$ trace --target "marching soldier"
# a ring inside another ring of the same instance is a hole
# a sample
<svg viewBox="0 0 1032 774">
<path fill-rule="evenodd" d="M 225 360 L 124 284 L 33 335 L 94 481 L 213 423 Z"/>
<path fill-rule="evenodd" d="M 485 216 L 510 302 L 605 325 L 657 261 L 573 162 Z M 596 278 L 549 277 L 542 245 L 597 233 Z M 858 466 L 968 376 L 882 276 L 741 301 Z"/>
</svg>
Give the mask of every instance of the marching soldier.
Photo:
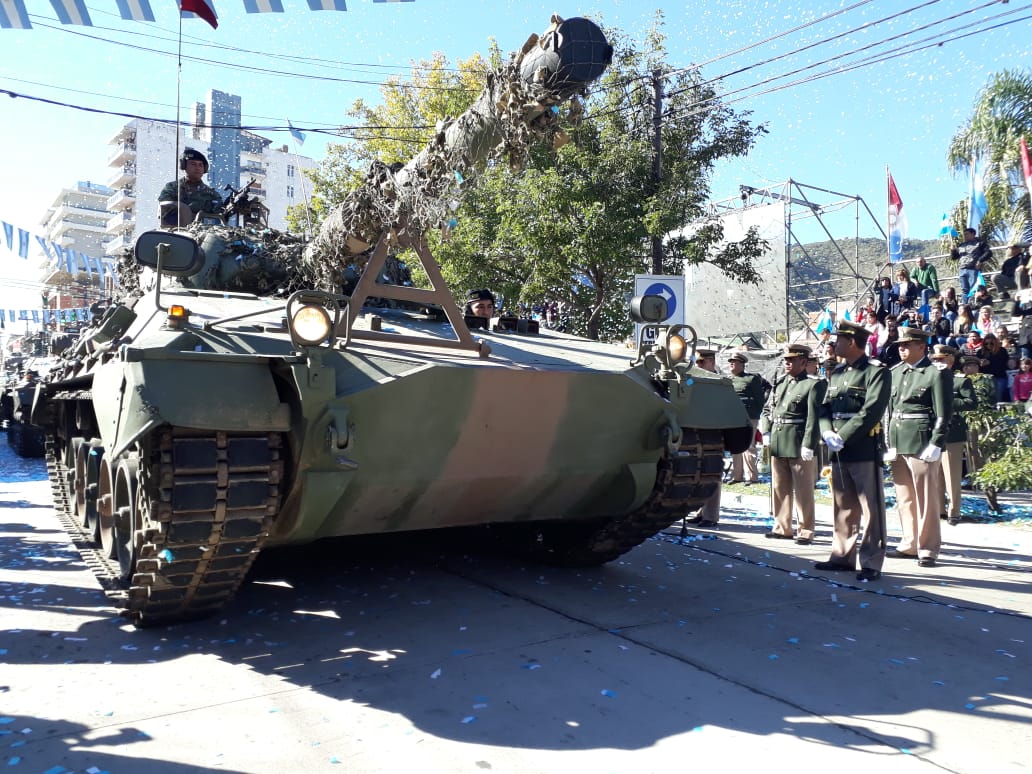
<svg viewBox="0 0 1032 774">
<path fill-rule="evenodd" d="M 978 403 L 972 382 L 963 374 L 953 369 L 959 351 L 947 345 L 935 345 L 932 352 L 929 356 L 935 366 L 947 372 L 951 376 L 953 393 L 952 412 L 947 431 L 945 448 L 942 455 L 941 468 L 944 480 L 943 488 L 949 499 L 949 509 L 945 517 L 952 526 L 960 522 L 962 464 L 968 431 L 963 412 L 974 409 Z"/>
<path fill-rule="evenodd" d="M 745 373 L 745 365 L 749 359 L 743 352 L 735 352 L 728 357 L 728 363 L 731 374 L 730 378 L 737 394 L 745 408 L 753 430 L 757 427 L 763 408 L 766 397 L 766 388 L 764 379 L 758 374 Z M 757 465 L 754 441 L 745 452 L 732 455 L 731 483 L 743 482 L 747 484 L 755 483 L 757 479 Z"/>
<path fill-rule="evenodd" d="M 814 538 L 814 487 L 816 471 L 815 451 L 820 443 L 819 413 L 826 389 L 826 381 L 807 377 L 807 365 L 811 350 L 805 345 L 794 344 L 787 346 L 784 355 L 785 377 L 777 383 L 764 410 L 761 425 L 765 445 L 770 447 L 773 504 L 776 524 L 764 537 L 775 539 L 793 539 L 792 524 L 793 502 L 799 511 L 799 527 L 795 537 L 798 544 L 809 545 Z"/>
<path fill-rule="evenodd" d="M 858 553 L 861 570 L 856 577 L 863 582 L 880 578 L 885 554 L 885 506 L 881 464 L 881 420 L 889 399 L 891 384 L 887 369 L 869 360 L 864 351 L 871 331 L 848 321 L 843 321 L 838 325 L 835 348 L 840 363 L 831 375 L 820 415 L 821 436 L 831 453 L 834 532 L 831 559 L 814 564 L 816 570 L 855 571 Z M 861 527 L 863 535 L 857 547 Z"/>
<path fill-rule="evenodd" d="M 686 519 L 685 523 L 706 528 L 715 528 L 719 520 L 720 510 L 720 503 L 722 492 L 722 484 L 719 479 L 715 489 L 695 516 Z M 696 348 L 696 365 L 702 369 L 716 374 L 716 351 L 708 348 Z"/>
<path fill-rule="evenodd" d="M 902 362 L 892 370 L 892 388 L 888 413 L 887 458 L 891 464 L 903 534 L 902 541 L 888 556 L 918 559 L 918 564 L 923 567 L 935 566 L 941 543 L 939 515 L 942 509 L 941 455 L 945 445 L 953 398 L 952 380 L 933 366 L 927 355 L 927 333 L 915 328 L 905 328 L 900 331 L 899 345 Z"/>
</svg>

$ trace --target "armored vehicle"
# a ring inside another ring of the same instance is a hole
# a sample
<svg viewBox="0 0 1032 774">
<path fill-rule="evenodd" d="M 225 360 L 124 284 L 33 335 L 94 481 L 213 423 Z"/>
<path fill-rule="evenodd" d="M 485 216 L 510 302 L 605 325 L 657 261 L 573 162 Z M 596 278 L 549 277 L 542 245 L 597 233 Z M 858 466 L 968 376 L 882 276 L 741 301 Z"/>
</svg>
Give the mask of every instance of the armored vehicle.
<svg viewBox="0 0 1032 774">
<path fill-rule="evenodd" d="M 633 305 L 656 339 L 632 351 L 499 319 L 471 332 L 423 239 L 407 202 L 439 197 L 461 154 L 467 179 L 478 161 L 470 147 L 512 129 L 465 115 L 439 133 L 436 147 L 401 170 L 375 169 L 364 192 L 346 202 L 292 266 L 270 259 L 267 235 L 248 240 L 216 227 L 143 233 L 135 244 L 136 280 L 125 265 L 119 279 L 133 289 L 94 320 L 48 379 L 33 408 L 33 420 L 47 429 L 47 460 L 58 507 L 117 604 L 139 626 L 196 617 L 217 610 L 230 600 L 262 547 L 306 543 L 319 538 L 480 526 L 517 552 L 561 565 L 593 565 L 611 561 L 701 504 L 720 481 L 725 451 L 745 448 L 752 433 L 741 403 L 725 379 L 695 367 L 692 330 L 654 324 L 665 317 L 662 298 L 646 297 Z M 584 20 L 554 20 L 549 34 L 530 40 L 508 71 L 521 81 L 520 127 L 547 125 L 555 105 L 601 73 L 610 53 L 596 26 Z M 379 283 L 394 247 L 410 246 L 425 268 L 431 289 Z M 451 164 L 435 178 L 433 159 L 448 156 Z M 383 190 L 396 198 L 389 208 L 375 204 Z M 313 285 L 275 294 L 298 278 Z M 386 299 L 391 306 L 369 307 L 371 298 Z M 525 66 L 540 51 L 553 57 Z M 343 294 L 346 264 L 354 275 Z M 484 117 L 501 103 L 494 94 Z M 505 72 L 489 88 L 506 83 Z"/>
</svg>

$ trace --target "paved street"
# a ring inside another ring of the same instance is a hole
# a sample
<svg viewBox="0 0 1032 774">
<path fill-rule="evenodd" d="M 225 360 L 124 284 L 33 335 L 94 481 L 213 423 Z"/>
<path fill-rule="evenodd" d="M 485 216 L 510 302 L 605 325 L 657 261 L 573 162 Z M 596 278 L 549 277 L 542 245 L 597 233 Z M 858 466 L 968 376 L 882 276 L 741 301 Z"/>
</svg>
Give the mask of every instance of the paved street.
<svg viewBox="0 0 1032 774">
<path fill-rule="evenodd" d="M 1029 593 L 1032 529 L 996 524 L 945 526 L 942 566 L 926 570 L 907 560 L 887 560 L 886 578 L 860 588 L 850 575 L 812 578 L 812 563 L 830 552 L 830 518 L 826 508 L 818 515 L 818 542 L 808 548 L 762 538 L 768 526 L 764 498 L 728 494 L 719 530 L 690 532 L 685 542 L 674 527 L 611 565 L 593 570 L 560 570 L 429 546 L 422 557 L 386 544 L 357 547 L 334 543 L 265 555 L 235 603 L 215 619 L 163 629 L 136 630 L 111 615 L 98 585 L 65 537 L 53 514 L 41 461 L 18 462 L 2 444 L 0 496 L 0 749 L 11 772 L 385 772 L 667 772 L 709 767 L 738 772 L 961 772 L 977 774 L 1027 771 L 1032 759 L 1032 597 Z"/>
</svg>

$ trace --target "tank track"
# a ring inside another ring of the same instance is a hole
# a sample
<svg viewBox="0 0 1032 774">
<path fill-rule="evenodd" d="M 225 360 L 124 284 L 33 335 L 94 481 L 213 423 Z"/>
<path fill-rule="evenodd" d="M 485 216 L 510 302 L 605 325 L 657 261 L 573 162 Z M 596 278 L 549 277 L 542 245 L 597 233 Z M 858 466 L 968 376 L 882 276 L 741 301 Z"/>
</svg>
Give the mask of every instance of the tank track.
<svg viewBox="0 0 1032 774">
<path fill-rule="evenodd" d="M 538 525 L 533 546 L 523 553 L 545 562 L 566 566 L 592 566 L 609 562 L 640 544 L 688 513 L 702 506 L 722 479 L 724 456 L 724 438 L 722 430 L 700 430 L 682 427 L 682 441 L 675 454 L 666 456 L 658 462 L 657 480 L 646 502 L 633 513 L 600 522 Z"/>
<path fill-rule="evenodd" d="M 118 458 L 138 468 L 135 502 L 136 519 L 132 542 L 135 555 L 135 570 L 127 580 L 118 558 L 110 556 L 76 518 L 72 506 L 70 474 L 51 439 L 47 439 L 46 458 L 58 516 L 112 604 L 138 626 L 157 625 L 200 618 L 218 611 L 235 595 L 267 537 L 280 505 L 280 483 L 283 473 L 280 434 L 235 434 L 164 427 L 156 431 L 149 440 Z"/>
</svg>

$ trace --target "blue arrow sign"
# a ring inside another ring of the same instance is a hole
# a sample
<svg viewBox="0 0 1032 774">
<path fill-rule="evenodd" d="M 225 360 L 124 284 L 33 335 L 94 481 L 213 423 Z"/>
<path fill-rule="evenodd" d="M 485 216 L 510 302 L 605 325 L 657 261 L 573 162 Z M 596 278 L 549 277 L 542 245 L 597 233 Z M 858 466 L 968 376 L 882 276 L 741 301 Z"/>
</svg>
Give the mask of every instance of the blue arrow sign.
<svg viewBox="0 0 1032 774">
<path fill-rule="evenodd" d="M 677 309 L 677 303 L 676 294 L 670 286 L 664 283 L 658 282 L 649 286 L 645 291 L 643 295 L 655 295 L 660 296 L 666 300 L 667 304 L 668 314 L 664 321 L 674 317 Z"/>
</svg>

